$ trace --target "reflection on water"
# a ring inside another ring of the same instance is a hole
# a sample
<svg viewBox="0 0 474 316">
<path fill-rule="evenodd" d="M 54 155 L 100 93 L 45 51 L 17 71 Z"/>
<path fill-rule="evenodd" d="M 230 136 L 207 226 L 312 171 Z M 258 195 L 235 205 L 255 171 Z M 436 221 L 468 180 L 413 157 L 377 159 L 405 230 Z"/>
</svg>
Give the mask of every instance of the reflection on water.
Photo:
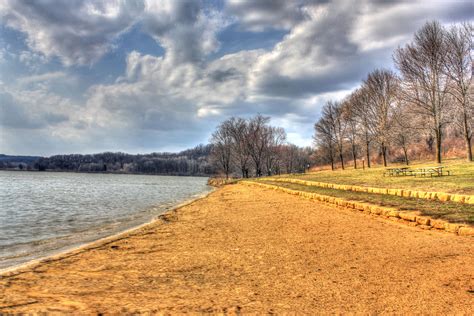
<svg viewBox="0 0 474 316">
<path fill-rule="evenodd" d="M 206 184 L 207 178 L 135 175 L 91 174 L 39 172 L 20 172 L 0 171 L 0 269 L 12 266 L 115 233 L 149 221 L 168 208 L 181 202 L 206 192 L 210 189 Z"/>
</svg>

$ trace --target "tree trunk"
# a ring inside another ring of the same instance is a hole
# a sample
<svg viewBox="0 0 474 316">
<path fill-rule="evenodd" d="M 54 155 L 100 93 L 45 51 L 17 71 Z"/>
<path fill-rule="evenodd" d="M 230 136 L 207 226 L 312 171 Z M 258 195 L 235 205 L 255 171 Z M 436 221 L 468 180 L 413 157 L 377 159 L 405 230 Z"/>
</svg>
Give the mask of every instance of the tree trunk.
<svg viewBox="0 0 474 316">
<path fill-rule="evenodd" d="M 367 163 L 367 167 L 369 168 L 371 167 L 370 158 L 370 142 L 366 141 L 366 147 Z"/>
<path fill-rule="evenodd" d="M 382 152 L 383 162 L 384 167 L 387 167 L 386 151 L 386 148 L 384 142 L 382 142 L 381 147 Z"/>
<path fill-rule="evenodd" d="M 464 113 L 464 130 L 466 145 L 467 155 L 467 159 L 470 163 L 471 162 L 473 161 L 473 157 L 471 144 L 471 140 L 472 136 L 470 136 L 468 122 L 466 113 Z"/>
<path fill-rule="evenodd" d="M 467 160 L 470 162 L 474 161 L 473 160 L 473 156 L 471 142 L 471 137 L 467 136 L 466 137 L 467 156 Z"/>
<path fill-rule="evenodd" d="M 334 171 L 334 159 L 332 150 L 330 150 L 330 158 L 331 166 L 331 170 Z"/>
<path fill-rule="evenodd" d="M 405 160 L 406 165 L 408 166 L 409 164 L 408 156 L 407 153 L 407 149 L 404 145 L 403 147 Z"/>
<path fill-rule="evenodd" d="M 345 169 L 343 156 L 342 147 L 341 145 L 339 148 L 339 154 L 341 165 L 342 170 L 344 170 Z"/>
<path fill-rule="evenodd" d="M 438 128 L 438 130 L 436 130 L 436 159 L 437 163 L 441 163 L 442 161 L 442 152 L 441 154 L 442 139 L 441 128 Z"/>
<path fill-rule="evenodd" d="M 352 143 L 352 150 L 354 165 L 354 169 L 357 169 L 357 162 L 356 151 L 354 143 Z"/>
</svg>

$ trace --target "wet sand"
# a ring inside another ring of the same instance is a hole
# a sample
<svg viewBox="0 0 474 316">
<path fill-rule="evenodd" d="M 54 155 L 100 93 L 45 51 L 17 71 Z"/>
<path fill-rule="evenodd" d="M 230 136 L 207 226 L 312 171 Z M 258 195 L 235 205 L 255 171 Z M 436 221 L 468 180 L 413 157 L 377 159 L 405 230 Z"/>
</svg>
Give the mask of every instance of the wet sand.
<svg viewBox="0 0 474 316">
<path fill-rule="evenodd" d="M 457 313 L 474 314 L 474 239 L 441 232 L 425 231 L 352 211 L 340 209 L 276 191 L 241 185 L 230 185 L 216 191 L 207 197 L 169 213 L 161 220 L 127 233 L 42 263 L 0 276 L 0 312 L 67 312 L 85 314 L 109 314 L 137 312 L 178 313 L 280 313 L 293 312 L 306 314 L 348 312 L 383 313 Z"/>
</svg>

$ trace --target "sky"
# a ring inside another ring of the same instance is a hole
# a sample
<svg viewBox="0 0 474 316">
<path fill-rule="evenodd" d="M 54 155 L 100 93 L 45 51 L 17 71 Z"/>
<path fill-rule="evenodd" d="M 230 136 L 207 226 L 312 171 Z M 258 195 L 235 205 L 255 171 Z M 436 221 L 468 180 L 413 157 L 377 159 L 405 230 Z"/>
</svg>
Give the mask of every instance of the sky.
<svg viewBox="0 0 474 316">
<path fill-rule="evenodd" d="M 110 151 L 141 153 L 182 150 L 209 141 L 210 135 L 220 122 L 232 116 L 250 117 L 258 113 L 271 117 L 271 124 L 286 128 L 288 141 L 301 146 L 312 145 L 313 127 L 325 102 L 331 99 L 341 99 L 358 86 L 368 73 L 376 68 L 393 68 L 392 55 L 394 49 L 412 40 L 414 32 L 427 21 L 435 19 L 446 25 L 473 20 L 474 2 L 461 0 L 401 1 L 370 0 L 350 1 L 261 0 L 239 1 L 130 0 L 126 1 L 64 0 L 0 0 L 0 153 L 23 155 L 49 155 L 67 153 L 92 153 Z"/>
</svg>

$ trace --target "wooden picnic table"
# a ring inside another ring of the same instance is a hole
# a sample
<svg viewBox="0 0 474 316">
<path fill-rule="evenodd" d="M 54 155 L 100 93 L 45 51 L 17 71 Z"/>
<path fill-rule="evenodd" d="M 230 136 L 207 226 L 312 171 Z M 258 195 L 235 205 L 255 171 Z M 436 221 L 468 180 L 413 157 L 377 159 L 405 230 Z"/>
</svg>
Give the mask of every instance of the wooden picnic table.
<svg viewBox="0 0 474 316">
<path fill-rule="evenodd" d="M 443 176 L 443 172 L 448 175 L 450 175 L 450 171 L 443 170 L 447 167 L 443 166 L 432 166 L 428 167 L 424 167 L 413 169 L 409 167 L 398 167 L 386 168 L 383 174 L 384 176 L 388 175 L 389 176 L 407 176 L 407 175 L 416 177 L 417 175 L 424 176 L 430 175 L 431 177 L 436 176 Z"/>
<path fill-rule="evenodd" d="M 387 173 L 388 176 L 397 176 L 402 175 L 406 176 L 410 168 L 408 167 L 397 167 L 395 168 L 386 168 L 384 173 L 384 177 Z"/>
<path fill-rule="evenodd" d="M 432 177 L 433 177 L 433 175 L 439 176 L 443 176 L 443 169 L 447 168 L 444 166 L 430 166 L 428 167 L 424 167 L 418 168 L 413 170 L 412 173 L 415 177 L 418 175 L 424 176 L 429 175 Z M 446 171 L 444 172 L 448 174 L 446 175 L 450 175 L 450 171 Z"/>
</svg>

